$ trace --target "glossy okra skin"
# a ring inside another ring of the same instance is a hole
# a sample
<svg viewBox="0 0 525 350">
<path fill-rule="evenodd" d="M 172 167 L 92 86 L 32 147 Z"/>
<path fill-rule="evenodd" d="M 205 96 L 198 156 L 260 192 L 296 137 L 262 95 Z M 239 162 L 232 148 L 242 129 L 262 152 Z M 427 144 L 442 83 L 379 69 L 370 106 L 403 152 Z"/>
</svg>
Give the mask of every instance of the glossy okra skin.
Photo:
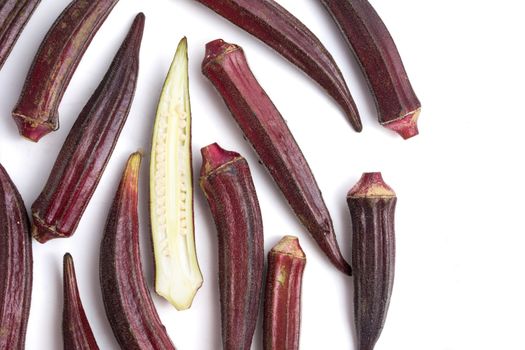
<svg viewBox="0 0 525 350">
<path fill-rule="evenodd" d="M 0 71 L 5 62 L 28 21 L 39 4 L 41 0 L 2 0 L 0 3 Z"/>
<path fill-rule="evenodd" d="M 166 350 L 175 349 L 156 311 L 143 275 L 139 245 L 138 190 L 139 171 L 142 155 L 134 152 L 129 158 L 112 205 L 109 212 L 103 238 L 101 243 L 99 268 L 103 300 L 107 317 L 120 347 L 124 350 Z"/>
<path fill-rule="evenodd" d="M 122 44 L 104 78 L 80 114 L 72 128 L 56 160 L 48 180 L 43 190 L 32 206 L 33 225 L 31 234 L 42 243 L 54 238 L 68 237 L 73 234 L 95 190 L 114 149 L 131 107 L 138 78 L 139 56 L 145 18 L 143 14 L 138 14 L 126 38 Z"/>
<path fill-rule="evenodd" d="M 64 301 L 62 326 L 63 334 L 64 349 L 71 350 L 98 350 L 99 348 L 97 344 L 87 318 L 81 301 L 76 279 L 76 275 L 72 256 L 67 252 L 63 259 L 63 284 Z"/>
<path fill-rule="evenodd" d="M 61 14 L 54 23 L 41 44 L 27 76 L 20 98 L 12 113 L 21 135 L 30 140 L 36 142 L 42 137 L 59 128 L 58 111 L 59 105 L 73 75 L 82 57 L 96 33 L 118 1 L 119 0 L 99 0 L 95 1 L 83 0 L 74 0 Z"/>
<path fill-rule="evenodd" d="M 223 349 L 228 350 L 249 350 L 257 322 L 262 286 L 264 262 L 263 229 L 261 214 L 255 189 L 247 161 L 237 153 L 225 150 L 216 144 L 212 144 L 202 149 L 203 163 L 201 171 L 200 185 L 207 198 L 218 232 L 219 272 L 219 281 L 222 327 Z"/>
<path fill-rule="evenodd" d="M 395 207 L 397 198 L 393 190 L 384 182 L 380 173 L 365 173 L 360 180 L 348 193 L 347 200 L 352 220 L 353 231 L 352 262 L 354 270 L 354 311 L 359 350 L 373 350 L 383 328 L 387 314 L 394 280 L 395 258 L 395 238 L 394 221 Z"/>
<path fill-rule="evenodd" d="M 333 264 L 341 271 L 350 275 L 351 271 L 350 265 L 346 262 L 341 253 L 335 235 L 331 218 L 311 170 L 308 164 L 285 121 L 266 93 L 255 78 L 248 65 L 242 48 L 236 45 L 227 43 L 221 40 L 215 40 L 206 45 L 206 56 L 202 65 L 203 73 L 208 77 L 222 97 L 235 119 L 282 192 L 295 213 Z"/>
<path fill-rule="evenodd" d="M 286 236 L 268 253 L 268 270 L 266 278 L 266 285 L 264 315 L 263 338 L 265 350 L 299 350 L 301 298 L 302 277 L 306 263 L 306 257 L 299 244 L 298 237 Z"/>
<path fill-rule="evenodd" d="M 4 168 L 0 164 L 0 292 L 0 346 L 0 350 L 23 350 L 25 346 L 26 329 L 30 311 L 32 284 L 32 269 L 33 265 L 32 254 L 32 243 L 29 231 L 29 219 L 22 199 L 17 189 Z"/>
<path fill-rule="evenodd" d="M 366 0 L 321 0 L 336 22 L 353 51 L 368 81 L 371 90 L 374 96 L 379 116 L 379 120 L 382 125 L 398 133 L 405 139 L 418 135 L 417 122 L 420 113 L 421 105 L 412 87 L 396 46 L 386 26 L 370 3 Z"/>
<path fill-rule="evenodd" d="M 331 55 L 316 36 L 301 22 L 285 9 L 273 0 L 197 0 L 244 30 L 261 40 L 303 71 L 320 85 L 334 98 L 344 111 L 351 124 L 356 131 L 362 131 L 362 126 L 357 108 L 352 97 L 341 72 Z"/>
</svg>

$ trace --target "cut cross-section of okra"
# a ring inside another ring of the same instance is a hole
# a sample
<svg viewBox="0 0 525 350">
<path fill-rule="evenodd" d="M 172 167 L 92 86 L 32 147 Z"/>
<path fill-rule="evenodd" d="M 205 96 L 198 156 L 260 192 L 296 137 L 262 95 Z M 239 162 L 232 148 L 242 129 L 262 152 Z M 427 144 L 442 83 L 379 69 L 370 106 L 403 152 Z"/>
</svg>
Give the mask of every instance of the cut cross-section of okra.
<svg viewBox="0 0 525 350">
<path fill-rule="evenodd" d="M 192 158 L 191 153 L 191 116 L 189 92 L 187 41 L 184 37 L 179 44 L 172 64 L 164 85 L 157 111 L 152 144 L 150 173 L 151 223 L 156 271 L 155 284 L 156 292 L 165 298 L 179 310 L 189 309 L 197 291 L 201 287 L 203 280 L 197 259 L 194 236 Z"/>
</svg>

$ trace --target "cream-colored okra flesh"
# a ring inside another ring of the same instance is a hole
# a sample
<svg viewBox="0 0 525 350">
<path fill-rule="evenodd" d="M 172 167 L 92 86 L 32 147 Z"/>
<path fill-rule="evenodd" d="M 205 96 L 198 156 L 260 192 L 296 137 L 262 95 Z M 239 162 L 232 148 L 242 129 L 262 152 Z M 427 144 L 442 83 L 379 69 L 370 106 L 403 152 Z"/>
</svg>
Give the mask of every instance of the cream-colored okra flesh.
<svg viewBox="0 0 525 350">
<path fill-rule="evenodd" d="M 191 116 L 189 92 L 187 42 L 185 37 L 180 42 L 161 94 L 156 117 L 152 145 L 150 172 L 150 202 L 151 224 L 156 271 L 155 282 L 156 292 L 165 298 L 180 311 L 190 307 L 196 293 L 203 281 L 196 254 L 194 235 L 193 206 L 193 188 L 191 146 Z"/>
</svg>

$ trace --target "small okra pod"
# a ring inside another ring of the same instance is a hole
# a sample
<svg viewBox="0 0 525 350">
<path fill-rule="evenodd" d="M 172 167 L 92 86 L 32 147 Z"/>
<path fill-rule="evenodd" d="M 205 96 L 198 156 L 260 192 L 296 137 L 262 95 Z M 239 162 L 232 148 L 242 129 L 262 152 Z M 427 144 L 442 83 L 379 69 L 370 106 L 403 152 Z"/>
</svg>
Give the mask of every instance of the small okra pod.
<svg viewBox="0 0 525 350">
<path fill-rule="evenodd" d="M 286 236 L 268 253 L 268 270 L 266 280 L 266 286 L 264 312 L 263 340 L 265 350 L 298 350 L 300 335 L 301 293 L 303 272 L 306 264 L 306 257 L 299 244 L 298 237 Z"/>
<path fill-rule="evenodd" d="M 12 113 L 14 119 L 22 136 L 37 143 L 40 138 L 59 128 L 58 111 L 60 103 L 72 77 L 80 61 L 96 33 L 119 0 L 98 0 L 94 1 L 74 0 L 69 5 L 56 20 L 48 32 L 40 46 L 25 81 L 20 98 Z"/>
<path fill-rule="evenodd" d="M 248 64 L 242 48 L 237 45 L 228 43 L 219 39 L 208 43 L 206 47 L 206 55 L 202 64 L 202 70 L 223 98 L 232 115 L 285 197 L 293 211 L 335 267 L 346 274 L 351 275 L 351 268 L 342 255 L 337 242 L 331 217 L 312 172 L 299 146 L 295 140 L 284 119 L 253 74 Z"/>
<path fill-rule="evenodd" d="M 77 283 L 73 259 L 69 253 L 65 253 L 63 260 L 63 279 L 64 301 L 62 326 L 63 334 L 64 349 L 71 350 L 98 350 L 99 348 L 97 344 L 83 307 L 81 301 Z"/>
<path fill-rule="evenodd" d="M 396 46 L 386 26 L 370 3 L 366 0 L 321 0 L 338 25 L 359 62 L 376 102 L 380 124 L 396 132 L 405 139 L 418 135 L 417 121 L 421 110 L 421 105 L 412 87 Z"/>
<path fill-rule="evenodd" d="M 250 350 L 257 320 L 262 288 L 264 261 L 263 230 L 262 219 L 257 196 L 247 161 L 236 152 L 226 151 L 216 144 L 212 144 L 202 149 L 203 164 L 201 170 L 200 185 L 208 201 L 218 232 L 219 274 L 219 282 L 222 328 L 223 350 Z"/>
<path fill-rule="evenodd" d="M 2 67 L 19 37 L 28 21 L 39 4 L 41 0 L 4 0 L 0 2 L 0 71 Z"/>
<path fill-rule="evenodd" d="M 353 232 L 352 259 L 354 275 L 354 311 L 359 350 L 373 350 L 383 328 L 387 314 L 391 296 L 394 278 L 395 258 L 395 243 L 394 220 L 396 196 L 393 190 L 384 182 L 380 173 L 365 173 L 360 180 L 348 193 L 347 200 L 352 220 Z"/>
</svg>

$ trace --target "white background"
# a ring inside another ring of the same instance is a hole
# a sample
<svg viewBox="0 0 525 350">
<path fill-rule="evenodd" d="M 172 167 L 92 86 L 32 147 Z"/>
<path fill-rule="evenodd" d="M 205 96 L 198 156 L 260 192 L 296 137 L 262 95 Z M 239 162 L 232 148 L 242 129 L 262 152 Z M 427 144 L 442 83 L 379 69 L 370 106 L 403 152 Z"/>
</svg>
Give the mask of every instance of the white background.
<svg viewBox="0 0 525 350">
<path fill-rule="evenodd" d="M 0 159 L 18 186 L 28 208 L 43 187 L 58 152 L 78 113 L 99 83 L 138 10 L 147 13 L 146 29 L 142 48 L 140 78 L 134 104 L 114 154 L 73 238 L 34 244 L 34 288 L 27 338 L 27 349 L 61 349 L 62 275 L 62 255 L 68 251 L 74 256 L 83 304 L 101 349 L 119 349 L 103 311 L 98 272 L 99 247 L 106 216 L 128 154 L 141 147 L 148 153 L 158 95 L 179 39 L 188 35 L 193 116 L 193 149 L 195 178 L 201 166 L 200 148 L 215 141 L 244 155 L 249 161 L 260 200 L 265 228 L 266 252 L 285 234 L 298 235 L 308 258 L 303 287 L 301 349 L 355 349 L 352 280 L 334 269 L 299 223 L 234 122 L 218 94 L 200 72 L 205 43 L 219 37 L 243 46 L 253 71 L 283 115 L 310 164 L 330 210 L 344 255 L 351 256 L 351 233 L 345 194 L 364 171 L 382 171 L 386 182 L 397 191 L 397 260 L 395 284 L 388 320 L 375 350 L 401 349 L 406 350 L 525 349 L 522 333 L 525 310 L 523 200 L 525 196 L 523 154 L 525 55 L 522 1 L 414 0 L 372 0 L 395 39 L 412 82 L 423 106 L 420 121 L 420 135 L 406 142 L 378 124 L 373 103 L 362 76 L 335 25 L 317 0 L 278 0 L 309 27 L 330 50 L 342 70 L 360 110 L 365 130 L 355 134 L 334 102 L 308 77 L 260 42 L 193 0 L 121 0 L 88 49 L 61 103 L 61 129 L 34 144 L 20 138 L 10 113 L 17 100 L 30 63 L 45 33 L 69 0 L 43 0 L 0 74 Z M 157 295 L 152 295 L 162 320 L 178 349 L 221 349 L 217 272 L 217 234 L 201 190 L 195 185 L 195 211 L 198 254 L 205 281 L 189 311 L 178 312 Z M 141 172 L 141 246 L 146 279 L 151 288 L 153 280 L 153 267 L 148 227 L 147 190 L 148 156 Z M 262 349 L 261 326 L 259 322 L 252 349 Z"/>
</svg>

